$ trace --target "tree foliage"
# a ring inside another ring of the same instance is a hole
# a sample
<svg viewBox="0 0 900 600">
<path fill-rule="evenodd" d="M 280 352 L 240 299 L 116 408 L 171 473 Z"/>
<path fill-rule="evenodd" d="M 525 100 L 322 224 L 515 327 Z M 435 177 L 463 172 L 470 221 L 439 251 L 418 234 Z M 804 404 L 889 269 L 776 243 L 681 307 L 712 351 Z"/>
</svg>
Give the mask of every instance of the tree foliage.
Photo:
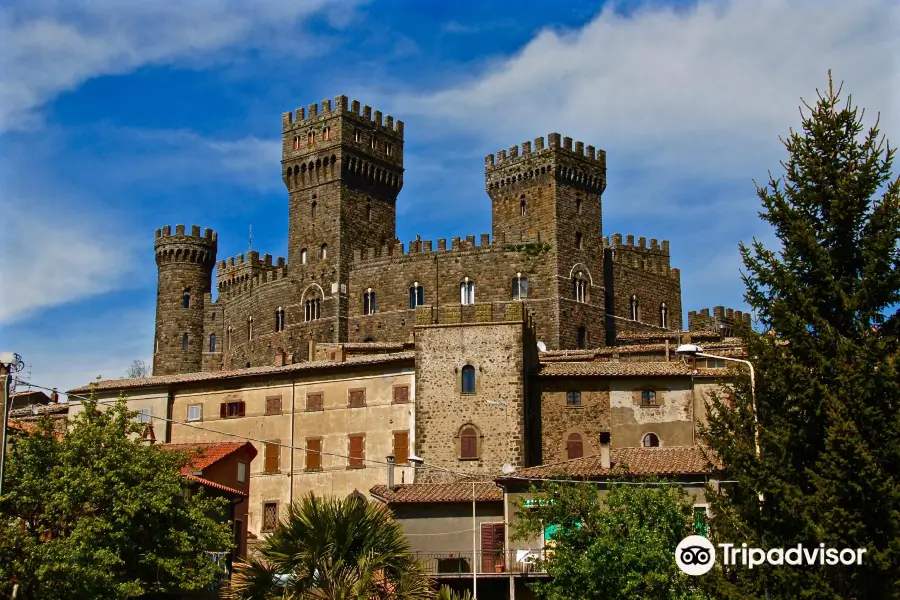
<svg viewBox="0 0 900 600">
<path fill-rule="evenodd" d="M 682 539 L 694 533 L 692 504 L 680 487 L 670 485 L 648 486 L 612 485 L 605 495 L 593 484 L 572 484 L 545 483 L 540 491 L 533 487 L 534 500 L 531 506 L 517 505 L 516 539 L 530 539 L 549 525 L 559 525 L 553 538 L 552 553 L 543 564 L 551 578 L 534 583 L 532 588 L 546 600 L 700 600 L 706 598 L 697 588 L 697 581 L 679 570 L 674 559 L 675 548 Z"/>
<path fill-rule="evenodd" d="M 750 353 L 756 367 L 761 460 L 755 456 L 748 380 L 739 381 L 733 403 L 725 397 L 715 400 L 704 437 L 729 467 L 728 477 L 740 483 L 711 500 L 713 533 L 720 540 L 769 548 L 805 547 L 867 548 L 862 566 L 787 566 L 733 571 L 715 594 L 724 598 L 759 598 L 767 591 L 771 598 L 899 598 L 900 592 L 900 379 L 897 365 L 900 288 L 900 184 L 891 174 L 894 152 L 879 133 L 877 123 L 866 131 L 861 113 L 832 86 L 829 73 L 829 90 L 819 94 L 817 105 L 801 109 L 802 132 L 793 132 L 783 142 L 788 153 L 783 180 L 770 177 L 767 187 L 758 187 L 762 219 L 772 226 L 780 246 L 775 250 L 758 241 L 740 247 L 745 269 L 746 300 L 756 312 L 767 334 L 750 334 Z"/>
<path fill-rule="evenodd" d="M 145 361 L 136 359 L 132 362 L 127 371 L 125 377 L 128 378 L 142 378 L 149 377 L 152 371 Z"/>
<path fill-rule="evenodd" d="M 180 472 L 188 457 L 134 440 L 141 428 L 121 397 L 115 405 L 100 411 L 94 399 L 83 401 L 84 411 L 78 415 L 66 436 L 54 434 L 51 420 L 44 418 L 34 432 L 15 435 L 9 442 L 4 494 L 0 501 L 0 597 L 10 597 L 14 584 L 18 584 L 18 598 L 48 600 L 133 598 L 149 593 L 200 589 L 217 581 L 219 569 L 205 551 L 228 551 L 231 542 L 230 525 L 224 519 L 225 499 L 208 497 L 201 492 L 186 498 L 180 495 L 185 484 Z"/>
<path fill-rule="evenodd" d="M 289 507 L 285 518 L 261 545 L 257 555 L 244 564 L 237 565 L 230 592 L 232 597 L 245 600 L 266 600 L 274 598 L 290 598 L 296 600 L 416 600 L 434 598 L 431 583 L 415 560 L 409 556 L 410 548 L 401 528 L 394 520 L 387 506 L 369 503 L 355 496 L 339 499 L 318 497 L 311 493 Z"/>
</svg>

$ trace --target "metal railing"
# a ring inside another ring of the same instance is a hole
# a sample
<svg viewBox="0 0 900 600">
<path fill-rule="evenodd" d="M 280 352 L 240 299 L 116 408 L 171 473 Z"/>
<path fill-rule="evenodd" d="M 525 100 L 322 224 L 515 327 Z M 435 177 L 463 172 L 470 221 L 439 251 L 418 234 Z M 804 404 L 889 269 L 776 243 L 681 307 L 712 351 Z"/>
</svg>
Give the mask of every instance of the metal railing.
<svg viewBox="0 0 900 600">
<path fill-rule="evenodd" d="M 472 575 L 473 564 L 477 569 L 478 576 L 521 574 L 546 574 L 546 568 L 538 562 L 547 558 L 546 551 L 542 549 L 529 549 L 515 550 L 501 552 L 479 552 L 475 554 L 473 561 L 473 551 L 447 552 L 417 552 L 411 554 L 423 567 L 427 574 L 441 576 L 455 576 Z"/>
</svg>

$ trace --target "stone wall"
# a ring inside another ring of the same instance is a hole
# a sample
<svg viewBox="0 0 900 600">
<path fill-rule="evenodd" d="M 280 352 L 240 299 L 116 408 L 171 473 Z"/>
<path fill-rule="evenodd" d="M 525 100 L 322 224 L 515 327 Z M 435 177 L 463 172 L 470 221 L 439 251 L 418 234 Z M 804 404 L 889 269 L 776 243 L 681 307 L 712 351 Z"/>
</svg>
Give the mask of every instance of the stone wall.
<svg viewBox="0 0 900 600">
<path fill-rule="evenodd" d="M 575 378 L 567 381 L 554 378 L 546 378 L 538 382 L 541 407 L 541 454 L 536 464 L 550 463 L 568 460 L 567 443 L 570 434 L 580 434 L 583 444 L 583 455 L 588 456 L 599 453 L 599 442 L 600 432 L 610 426 L 610 406 L 608 382 L 604 380 Z M 581 406 L 567 406 L 567 394 L 570 390 L 581 392 Z"/>
<path fill-rule="evenodd" d="M 708 308 L 697 311 L 689 311 L 688 316 L 688 331 L 707 331 L 716 332 L 724 337 L 739 336 L 747 329 L 751 328 L 751 314 L 717 305 L 711 312 Z"/>
</svg>

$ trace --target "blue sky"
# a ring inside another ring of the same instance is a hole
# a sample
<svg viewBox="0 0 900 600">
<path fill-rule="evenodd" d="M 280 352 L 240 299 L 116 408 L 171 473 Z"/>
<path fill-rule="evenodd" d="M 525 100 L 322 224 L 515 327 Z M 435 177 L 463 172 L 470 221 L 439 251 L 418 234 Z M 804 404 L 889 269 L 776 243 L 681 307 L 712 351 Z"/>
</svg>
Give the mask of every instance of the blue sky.
<svg viewBox="0 0 900 600">
<path fill-rule="evenodd" d="M 829 67 L 871 119 L 878 110 L 888 138 L 900 139 L 900 82 L 897 1 L 763 0 L 756 2 L 564 2 L 554 1 L 430 2 L 403 0 L 364 2 L 203 0 L 178 2 L 32 0 L 2 4 L 0 14 L 0 201 L 3 211 L 0 251 L 0 347 L 22 353 L 34 383 L 68 389 L 101 376 L 120 377 L 133 359 L 150 360 L 155 306 L 154 229 L 165 224 L 197 224 L 218 230 L 220 259 L 246 251 L 248 225 L 253 225 L 254 249 L 280 256 L 286 253 L 287 202 L 279 167 L 280 113 L 344 93 L 406 122 L 406 175 L 398 206 L 398 235 L 404 241 L 490 232 L 490 205 L 483 188 L 483 156 L 554 131 L 607 150 L 609 183 L 604 198 L 604 235 L 617 232 L 671 240 L 673 266 L 681 268 L 685 311 L 716 305 L 743 307 L 737 243 L 757 237 L 771 244 L 772 234 L 759 219 L 753 180 L 764 181 L 785 156 L 777 137 L 799 125 L 798 103 L 826 84 Z"/>
</svg>

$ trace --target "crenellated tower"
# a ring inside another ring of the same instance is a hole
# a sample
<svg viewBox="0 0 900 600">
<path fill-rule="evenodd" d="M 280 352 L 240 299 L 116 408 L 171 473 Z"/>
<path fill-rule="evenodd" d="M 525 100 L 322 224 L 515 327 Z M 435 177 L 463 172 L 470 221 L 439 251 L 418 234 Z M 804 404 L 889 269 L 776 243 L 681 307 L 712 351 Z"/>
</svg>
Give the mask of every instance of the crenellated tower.
<svg viewBox="0 0 900 600">
<path fill-rule="evenodd" d="M 337 96 L 333 106 L 330 100 L 282 114 L 283 148 L 282 173 L 289 195 L 288 263 L 294 277 L 318 280 L 318 288 L 324 292 L 320 309 L 322 318 L 336 318 L 338 326 L 333 329 L 333 341 L 346 340 L 347 288 L 353 251 L 376 245 L 392 244 L 396 236 L 396 201 L 403 184 L 403 123 L 367 106 L 361 108 L 358 101 L 349 102 L 347 96 Z"/>
<path fill-rule="evenodd" d="M 217 248 L 217 234 L 208 228 L 201 234 L 201 227 L 194 225 L 187 234 L 184 225 L 176 225 L 174 236 L 169 225 L 156 230 L 155 251 L 158 274 L 156 321 L 156 330 L 153 360 L 153 376 L 201 371 L 204 346 L 204 327 L 205 305 L 211 291 L 212 271 L 215 264 Z"/>
<path fill-rule="evenodd" d="M 485 188 L 492 201 L 493 234 L 495 238 L 535 243 L 548 246 L 556 262 L 554 288 L 547 293 L 557 299 L 555 319 L 558 324 L 558 339 L 544 341 L 551 347 L 571 348 L 602 343 L 604 337 L 604 272 L 602 238 L 602 195 L 606 186 L 606 152 L 552 132 L 545 143 L 543 136 L 508 149 L 485 158 Z"/>
</svg>

